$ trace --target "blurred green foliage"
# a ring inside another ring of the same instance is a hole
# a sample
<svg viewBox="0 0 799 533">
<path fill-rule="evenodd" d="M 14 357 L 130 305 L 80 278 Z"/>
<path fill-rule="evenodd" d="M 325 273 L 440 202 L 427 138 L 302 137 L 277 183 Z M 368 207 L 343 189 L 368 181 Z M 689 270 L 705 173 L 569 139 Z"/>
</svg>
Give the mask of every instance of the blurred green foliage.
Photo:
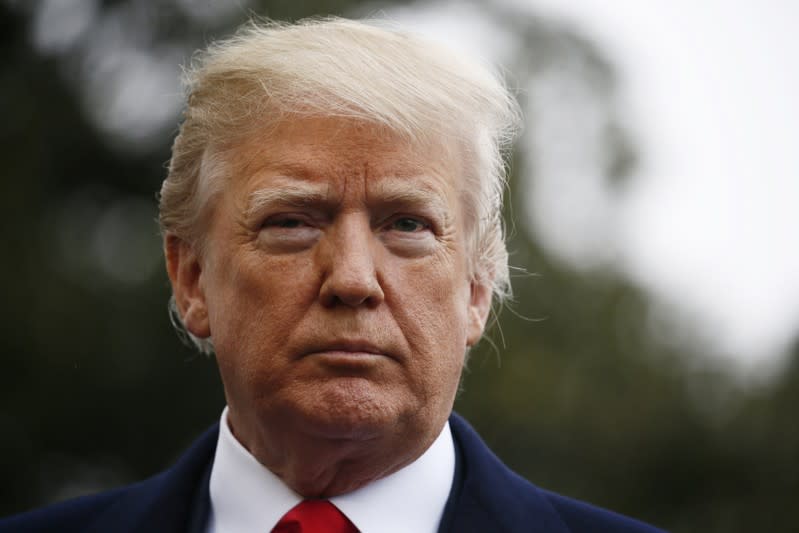
<svg viewBox="0 0 799 533">
<path fill-rule="evenodd" d="M 87 116 L 79 85 L 70 77 L 78 60 L 70 51 L 42 53 L 31 39 L 37 3 L 0 2 L 0 101 L 4 106 L 0 130 L 2 240 L 5 260 L 0 265 L 4 297 L 0 312 L 3 371 L 0 375 L 0 476 L 0 515 L 17 512 L 59 499 L 140 479 L 166 467 L 202 429 L 217 419 L 225 401 L 213 362 L 180 345 L 167 320 L 168 284 L 161 265 L 154 196 L 165 174 L 170 132 L 155 133 L 153 148 L 135 150 L 108 139 Z M 577 273 L 553 260 L 531 237 L 517 230 L 510 241 L 513 263 L 532 273 L 514 277 L 516 300 L 503 310 L 488 340 L 472 353 L 457 408 L 473 423 L 500 457 L 536 484 L 649 521 L 676 532 L 799 531 L 799 429 L 793 409 L 799 402 L 799 346 L 780 376 L 760 386 L 742 387 L 718 363 L 708 362 L 696 370 L 702 349 L 676 348 L 653 333 L 652 304 L 633 286 L 613 273 Z M 214 35 L 223 34 L 245 17 L 243 10 L 213 23 L 190 17 L 168 1 L 156 2 L 158 25 L 151 29 L 150 43 L 180 42 L 188 53 Z M 332 0 L 313 3 L 255 2 L 253 11 L 280 19 L 360 9 L 354 2 Z M 99 3 L 100 13 L 130 4 L 121 0 Z"/>
</svg>

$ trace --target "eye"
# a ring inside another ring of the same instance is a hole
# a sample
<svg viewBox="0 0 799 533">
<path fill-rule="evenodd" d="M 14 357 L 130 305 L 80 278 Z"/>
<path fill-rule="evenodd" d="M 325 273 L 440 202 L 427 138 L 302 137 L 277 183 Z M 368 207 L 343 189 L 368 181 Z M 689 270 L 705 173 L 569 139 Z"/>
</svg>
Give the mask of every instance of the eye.
<svg viewBox="0 0 799 533">
<path fill-rule="evenodd" d="M 302 218 L 295 216 L 285 215 L 287 216 L 280 216 L 267 219 L 263 224 L 263 228 L 293 229 L 307 227 L 308 223 Z"/>
<path fill-rule="evenodd" d="M 291 229 L 300 227 L 306 224 L 303 221 L 296 218 L 286 218 L 280 219 L 274 221 L 270 221 L 269 225 L 281 228 L 287 229 Z"/>
<path fill-rule="evenodd" d="M 416 218 L 410 217 L 401 217 L 392 221 L 389 225 L 389 229 L 401 232 L 412 233 L 429 229 L 430 225 L 425 222 Z"/>
<path fill-rule="evenodd" d="M 407 215 L 398 215 L 389 219 L 383 224 L 379 235 L 381 240 L 388 250 L 398 256 L 410 258 L 419 257 L 431 254 L 435 251 L 437 242 L 434 223 L 427 218 Z"/>
<path fill-rule="evenodd" d="M 259 244 L 272 253 L 286 253 L 302 251 L 314 245 L 319 239 L 321 232 L 318 222 L 311 216 L 300 213 L 280 213 L 266 218 L 257 232 L 257 239 Z"/>
</svg>

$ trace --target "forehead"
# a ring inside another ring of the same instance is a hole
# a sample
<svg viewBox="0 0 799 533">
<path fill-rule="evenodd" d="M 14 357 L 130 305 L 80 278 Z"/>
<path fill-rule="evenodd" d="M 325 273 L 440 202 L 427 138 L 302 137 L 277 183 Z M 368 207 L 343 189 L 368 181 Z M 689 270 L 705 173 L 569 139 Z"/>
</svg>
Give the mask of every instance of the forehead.
<svg viewBox="0 0 799 533">
<path fill-rule="evenodd" d="M 382 192 L 388 195 L 396 195 L 403 192 L 436 193 L 447 196 L 455 195 L 459 182 L 459 169 L 450 147 L 441 140 L 414 142 L 384 127 L 351 119 L 295 117 L 251 135 L 234 150 L 232 163 L 235 167 L 233 188 L 251 190 L 267 185 L 264 181 L 269 181 L 271 186 L 295 184 L 319 190 L 324 189 L 333 194 L 360 187 L 372 193 Z"/>
</svg>

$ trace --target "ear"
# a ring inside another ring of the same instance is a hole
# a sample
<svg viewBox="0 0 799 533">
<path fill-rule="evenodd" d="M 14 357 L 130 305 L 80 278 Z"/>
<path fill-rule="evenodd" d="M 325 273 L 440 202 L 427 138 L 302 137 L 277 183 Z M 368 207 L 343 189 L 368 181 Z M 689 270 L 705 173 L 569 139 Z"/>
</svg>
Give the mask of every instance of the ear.
<svg viewBox="0 0 799 533">
<path fill-rule="evenodd" d="M 206 338 L 210 336 L 210 327 L 205 296 L 201 282 L 202 272 L 202 266 L 198 255 L 192 245 L 174 235 L 168 234 L 164 242 L 167 270 L 177 308 L 186 330 L 198 338 Z"/>
<path fill-rule="evenodd" d="M 483 334 L 488 315 L 490 310 L 492 298 L 492 290 L 488 284 L 475 281 L 470 282 L 470 298 L 468 310 L 467 339 L 467 346 L 472 347 L 479 341 Z"/>
</svg>

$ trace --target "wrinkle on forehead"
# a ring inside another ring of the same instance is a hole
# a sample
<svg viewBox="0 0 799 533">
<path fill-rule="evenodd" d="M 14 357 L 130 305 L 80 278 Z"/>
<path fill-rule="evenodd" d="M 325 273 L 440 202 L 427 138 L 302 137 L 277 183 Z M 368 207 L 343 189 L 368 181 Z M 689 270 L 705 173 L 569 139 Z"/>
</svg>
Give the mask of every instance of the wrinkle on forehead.
<svg viewBox="0 0 799 533">
<path fill-rule="evenodd" d="M 447 160 L 452 156 L 449 144 L 445 139 L 426 138 L 424 142 L 411 140 L 407 136 L 384 125 L 372 123 L 361 119 L 342 117 L 319 117 L 295 115 L 284 115 L 280 120 L 265 122 L 261 128 L 253 128 L 244 139 L 237 139 L 232 147 L 236 152 L 239 169 L 243 175 L 251 175 L 259 171 L 265 164 L 291 165 L 292 160 L 275 160 L 276 152 L 292 153 L 292 159 L 312 167 L 314 163 L 323 163 L 338 159 L 343 154 L 377 154 L 382 161 L 393 161 L 397 166 L 412 169 L 414 165 L 424 161 Z"/>
<path fill-rule="evenodd" d="M 250 215 L 267 204 L 276 204 L 300 207 L 312 203 L 320 207 L 334 207 L 348 199 L 360 198 L 364 202 L 372 204 L 424 205 L 446 214 L 445 219 L 461 218 L 464 213 L 462 202 L 461 162 L 455 155 L 456 147 L 440 139 L 421 144 L 412 142 L 386 127 L 350 119 L 297 117 L 269 125 L 239 144 L 233 151 L 232 185 L 243 193 L 236 202 Z"/>
<path fill-rule="evenodd" d="M 245 202 L 246 219 L 252 218 L 268 206 L 277 205 L 300 208 L 313 207 L 321 207 L 332 211 L 348 201 L 348 193 L 346 185 L 342 188 L 337 187 L 330 181 L 307 180 L 280 176 L 270 181 L 269 187 L 258 187 L 248 193 Z M 394 176 L 371 178 L 365 175 L 364 181 L 364 194 L 354 196 L 369 207 L 424 207 L 435 210 L 443 220 L 451 220 L 454 214 L 449 212 L 445 187 L 436 187 L 437 181 L 421 176 L 399 178 Z"/>
</svg>

